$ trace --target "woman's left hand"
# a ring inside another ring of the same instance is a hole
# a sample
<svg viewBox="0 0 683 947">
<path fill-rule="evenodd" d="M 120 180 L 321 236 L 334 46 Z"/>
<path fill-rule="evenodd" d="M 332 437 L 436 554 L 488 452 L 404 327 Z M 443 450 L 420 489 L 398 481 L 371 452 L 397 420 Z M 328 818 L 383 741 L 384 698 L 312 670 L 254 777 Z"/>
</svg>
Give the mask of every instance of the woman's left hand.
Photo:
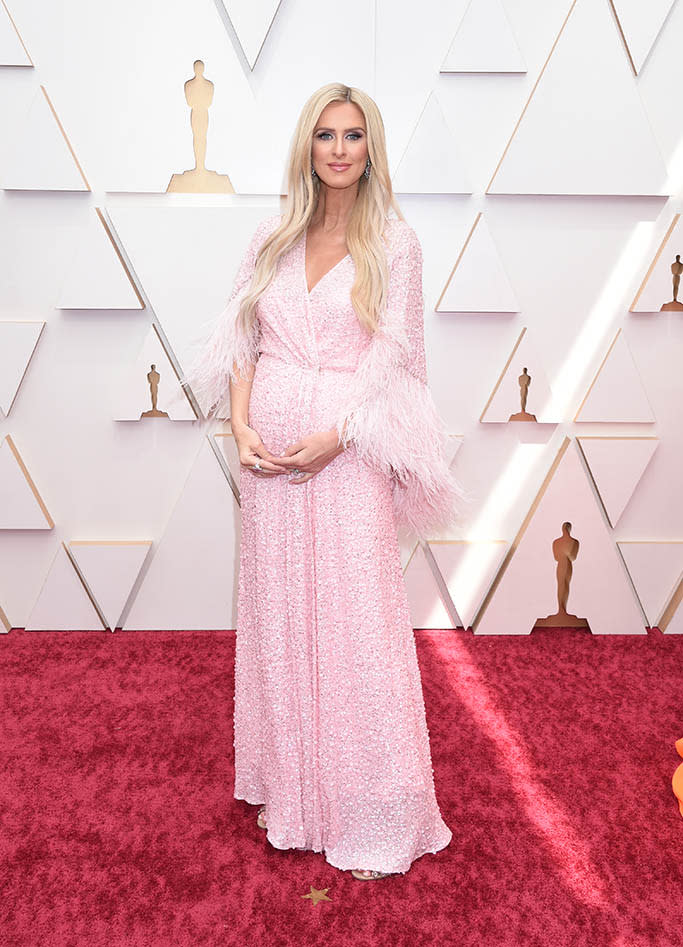
<svg viewBox="0 0 683 947">
<path fill-rule="evenodd" d="M 334 429 L 318 432 L 306 436 L 288 447 L 283 454 L 277 457 L 277 463 L 301 471 L 300 475 L 291 476 L 288 482 L 298 484 L 306 482 L 333 460 L 345 449 L 338 444 L 338 430 Z"/>
</svg>

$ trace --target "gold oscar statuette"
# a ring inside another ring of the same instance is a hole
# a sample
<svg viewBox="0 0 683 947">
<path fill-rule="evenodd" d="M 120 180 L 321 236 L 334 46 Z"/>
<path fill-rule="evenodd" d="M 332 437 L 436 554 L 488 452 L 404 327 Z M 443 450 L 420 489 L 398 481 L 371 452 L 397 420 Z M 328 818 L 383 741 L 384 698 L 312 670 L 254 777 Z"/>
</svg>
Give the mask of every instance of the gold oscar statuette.
<svg viewBox="0 0 683 947">
<path fill-rule="evenodd" d="M 151 397 L 152 409 L 144 412 L 139 416 L 142 418 L 169 418 L 167 412 L 157 410 L 158 386 L 159 388 L 160 375 L 156 368 L 155 364 L 151 364 L 151 369 L 146 376 L 149 384 Z"/>
<path fill-rule="evenodd" d="M 680 258 L 680 254 L 676 254 L 675 260 L 671 265 L 673 288 L 673 297 L 671 301 L 664 303 L 661 307 L 660 311 L 683 311 L 683 304 L 678 299 L 678 295 L 680 284 L 680 279 L 683 272 L 683 263 Z"/>
<path fill-rule="evenodd" d="M 194 77 L 185 82 L 184 87 L 186 101 L 190 108 L 190 125 L 192 130 L 195 165 L 193 169 L 173 174 L 167 188 L 167 193 L 235 193 L 228 175 L 220 174 L 205 167 L 209 118 L 209 108 L 213 99 L 214 84 L 204 76 L 204 62 L 197 59 L 194 63 Z"/>
<path fill-rule="evenodd" d="M 541 619 L 537 620 L 534 627 L 554 627 L 589 628 L 587 620 L 567 612 L 567 606 L 570 586 L 573 570 L 573 563 L 577 557 L 580 544 L 578 540 L 571 536 L 571 523 L 565 521 L 562 526 L 562 535 L 554 540 L 552 544 L 553 556 L 557 563 L 556 573 L 558 612 Z"/>
<path fill-rule="evenodd" d="M 529 388 L 531 383 L 531 377 L 528 372 L 527 367 L 524 367 L 522 374 L 518 377 L 518 381 L 520 388 L 521 411 L 509 417 L 509 421 L 531 421 L 536 422 L 537 420 L 535 415 L 527 413 L 526 408 Z"/>
</svg>

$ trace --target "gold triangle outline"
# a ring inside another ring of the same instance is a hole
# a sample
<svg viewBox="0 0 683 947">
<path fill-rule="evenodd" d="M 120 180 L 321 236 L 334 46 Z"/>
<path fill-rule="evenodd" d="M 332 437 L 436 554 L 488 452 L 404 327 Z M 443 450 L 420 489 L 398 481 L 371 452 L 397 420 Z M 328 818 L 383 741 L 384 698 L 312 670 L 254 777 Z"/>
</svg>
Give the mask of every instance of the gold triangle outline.
<svg viewBox="0 0 683 947">
<path fill-rule="evenodd" d="M 502 382 L 504 377 L 527 330 L 526 325 L 522 330 L 502 371 L 479 418 L 480 422 L 484 423 L 484 417 L 492 401 Z"/>
<path fill-rule="evenodd" d="M 137 298 L 140 304 L 140 308 L 144 309 L 146 304 L 139 290 L 119 247 L 117 240 L 114 236 L 113 225 L 111 225 L 100 207 L 96 207 L 95 210 L 109 240 Z"/>
<path fill-rule="evenodd" d="M 582 455 L 585 462 L 585 466 L 595 489 L 595 492 L 599 499 L 611 528 L 614 529 L 615 525 L 612 521 L 604 499 L 601 493 L 597 482 L 593 474 L 588 456 L 583 447 L 582 441 L 591 440 L 608 440 L 631 441 L 654 440 L 659 442 L 660 438 L 654 435 L 636 436 L 598 435 L 577 435 L 576 440 Z M 638 484 L 654 455 L 654 451 L 647 464 L 635 484 L 627 502 L 627 506 L 635 494 Z"/>
<path fill-rule="evenodd" d="M 583 398 L 574 416 L 573 421 L 580 424 L 599 423 L 607 423 L 609 422 L 580 421 L 579 416 L 608 359 L 616 344 L 619 337 L 622 332 L 622 327 L 618 327 L 614 337 Z M 653 416 L 653 420 L 640 422 L 613 422 L 616 423 L 653 424 L 657 422 L 654 418 L 654 412 L 650 403 L 645 386 L 630 348 L 624 334 L 624 342 L 630 357 L 633 363 L 634 369 L 639 380 L 645 400 Z"/>
<path fill-rule="evenodd" d="M 61 544 L 65 551 L 68 559 L 74 569 L 79 580 L 105 631 L 109 630 L 114 631 L 114 629 L 110 629 L 106 618 L 88 584 L 84 574 L 83 574 L 75 557 L 66 542 L 62 539 Z"/>
<path fill-rule="evenodd" d="M 683 539 L 681 540 L 617 540 L 616 545 L 621 555 L 624 566 L 629 576 L 633 588 L 644 615 L 647 619 L 644 606 L 638 593 L 633 576 L 632 577 L 621 547 L 627 545 L 651 546 L 658 545 L 674 545 L 683 546 Z M 683 582 L 683 572 L 675 582 L 673 591 L 660 614 L 660 617 L 656 625 L 651 627 L 659 627 L 660 631 L 664 630 L 661 626 L 661 622 L 678 589 L 679 583 Z M 667 625 L 675 611 L 675 606 L 667 620 Z"/>
<path fill-rule="evenodd" d="M 664 633 L 675 614 L 683 598 L 683 575 L 677 585 L 671 598 L 663 611 L 658 623 L 659 630 Z"/>
<path fill-rule="evenodd" d="M 74 149 L 65 130 L 54 106 L 45 87 L 41 83 L 40 87 L 61 133 L 65 141 L 85 185 L 86 191 L 92 191 L 88 181 L 77 157 Z"/>
<path fill-rule="evenodd" d="M 41 328 L 37 335 L 32 349 L 27 360 L 23 371 L 11 402 L 8 406 L 8 410 L 4 417 L 8 418 L 26 376 L 30 364 L 36 351 L 43 332 L 45 328 L 46 322 L 42 320 L 0 320 L 0 325 L 4 325 L 8 323 L 22 325 L 40 325 Z"/>
<path fill-rule="evenodd" d="M 6 440 L 24 477 L 38 504 L 50 528 L 54 528 L 55 524 L 39 491 L 10 434 L 6 434 Z"/>
<path fill-rule="evenodd" d="M 489 182 L 484 193 L 488 194 L 495 178 L 497 175 L 513 140 L 518 130 L 529 105 L 542 78 L 555 49 L 576 5 L 577 0 L 572 0 L 571 6 L 553 43 L 546 59 L 542 67 L 514 128 Z"/>
<path fill-rule="evenodd" d="M 17 35 L 18 38 L 29 60 L 29 66 L 35 69 L 35 64 L 23 40 L 20 32 L 15 22 L 5 1 L 6 0 L 0 0 L 4 8 L 10 22 Z M 26 64 L 18 64 L 19 68 L 23 67 L 27 68 Z"/>
<path fill-rule="evenodd" d="M 477 612 L 472 621 L 472 627 L 475 632 L 509 565 L 536 511 L 552 480 L 559 465 L 567 450 L 572 439 L 570 436 L 566 435 L 561 443 L 546 475 L 509 548 Z"/>
<path fill-rule="evenodd" d="M 129 546 L 142 545 L 147 546 L 147 555 L 143 558 L 140 568 L 130 589 L 122 610 L 122 616 L 126 611 L 132 592 L 139 578 L 149 553 L 153 546 L 153 540 L 71 540 L 65 548 L 84 588 L 105 630 L 115 631 L 115 628 L 110 628 L 103 611 L 97 602 L 94 592 L 90 588 L 86 575 L 82 570 L 75 555 L 70 551 L 73 546 Z"/>
<path fill-rule="evenodd" d="M 633 70 L 636 78 L 639 74 L 632 56 L 626 36 L 623 30 L 618 11 L 613 0 L 609 0 L 616 22 L 619 32 L 622 38 L 627 57 Z M 643 62 L 643 66 L 646 63 L 670 15 L 674 5 L 672 2 L 650 46 Z"/>
<path fill-rule="evenodd" d="M 439 307 L 454 277 L 456 271 L 462 259 L 473 236 L 475 230 L 480 219 L 483 215 L 481 210 L 477 215 L 467 236 L 453 267 L 449 275 L 439 298 L 434 308 L 435 311 L 450 311 L 448 310 L 440 310 Z"/>
<path fill-rule="evenodd" d="M 629 309 L 630 313 L 636 311 L 635 308 L 667 244 L 680 218 L 680 213 L 676 213 L 671 223 L 662 240 L 658 249 Z"/>
</svg>

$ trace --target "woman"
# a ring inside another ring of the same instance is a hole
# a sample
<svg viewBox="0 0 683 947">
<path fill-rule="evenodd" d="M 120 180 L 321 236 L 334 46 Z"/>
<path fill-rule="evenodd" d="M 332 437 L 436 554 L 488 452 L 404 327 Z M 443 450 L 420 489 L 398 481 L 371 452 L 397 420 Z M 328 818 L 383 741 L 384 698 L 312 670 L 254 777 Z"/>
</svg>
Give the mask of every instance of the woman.
<svg viewBox="0 0 683 947">
<path fill-rule="evenodd" d="M 241 527 L 234 702 L 235 798 L 260 806 L 257 821 L 274 847 L 322 851 L 329 863 L 363 881 L 407 871 L 415 858 L 444 848 L 452 838 L 436 802 L 421 683 L 398 546 L 397 525 L 405 524 L 420 533 L 454 523 L 462 493 L 444 458 L 445 430 L 427 388 L 423 333 L 422 254 L 415 232 L 400 218 L 388 218 L 387 209 L 396 207 L 389 178 L 382 121 L 375 102 L 360 91 L 335 82 L 312 95 L 298 121 L 289 164 L 289 185 L 285 214 L 266 217 L 257 228 L 241 264 L 230 300 L 183 379 L 213 416 L 230 396 L 231 424 L 240 458 Z"/>
</svg>

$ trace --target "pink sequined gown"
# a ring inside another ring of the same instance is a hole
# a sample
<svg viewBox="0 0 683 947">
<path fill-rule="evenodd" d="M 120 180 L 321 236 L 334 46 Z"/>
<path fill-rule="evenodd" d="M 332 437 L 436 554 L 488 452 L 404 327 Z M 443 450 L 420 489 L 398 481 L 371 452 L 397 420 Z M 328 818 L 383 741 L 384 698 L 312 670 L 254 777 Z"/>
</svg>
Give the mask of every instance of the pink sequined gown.
<svg viewBox="0 0 683 947">
<path fill-rule="evenodd" d="M 415 858 L 445 848 L 452 837 L 437 804 L 421 683 L 397 537 L 390 476 L 360 459 L 353 444 L 305 484 L 290 484 L 288 473 L 266 478 L 240 467 L 241 526 L 234 706 L 235 798 L 267 807 L 267 839 L 278 849 L 298 848 L 322 852 L 329 863 L 340 869 L 367 868 L 387 872 L 406 872 Z M 334 427 L 359 358 L 370 340 L 350 305 L 354 263 L 348 254 L 308 292 L 304 264 L 306 235 L 280 259 L 276 275 L 256 306 L 261 340 L 249 403 L 249 422 L 272 452 L 279 453 L 306 434 Z M 413 229 L 396 218 L 389 223 L 394 249 L 400 245 L 412 252 L 410 270 L 392 272 L 391 292 L 405 297 L 410 287 L 397 285 L 400 278 L 419 281 L 414 298 L 421 305 L 421 257 Z M 232 298 L 249 282 L 260 243 L 281 220 L 278 214 L 261 222 L 241 263 Z"/>
</svg>

